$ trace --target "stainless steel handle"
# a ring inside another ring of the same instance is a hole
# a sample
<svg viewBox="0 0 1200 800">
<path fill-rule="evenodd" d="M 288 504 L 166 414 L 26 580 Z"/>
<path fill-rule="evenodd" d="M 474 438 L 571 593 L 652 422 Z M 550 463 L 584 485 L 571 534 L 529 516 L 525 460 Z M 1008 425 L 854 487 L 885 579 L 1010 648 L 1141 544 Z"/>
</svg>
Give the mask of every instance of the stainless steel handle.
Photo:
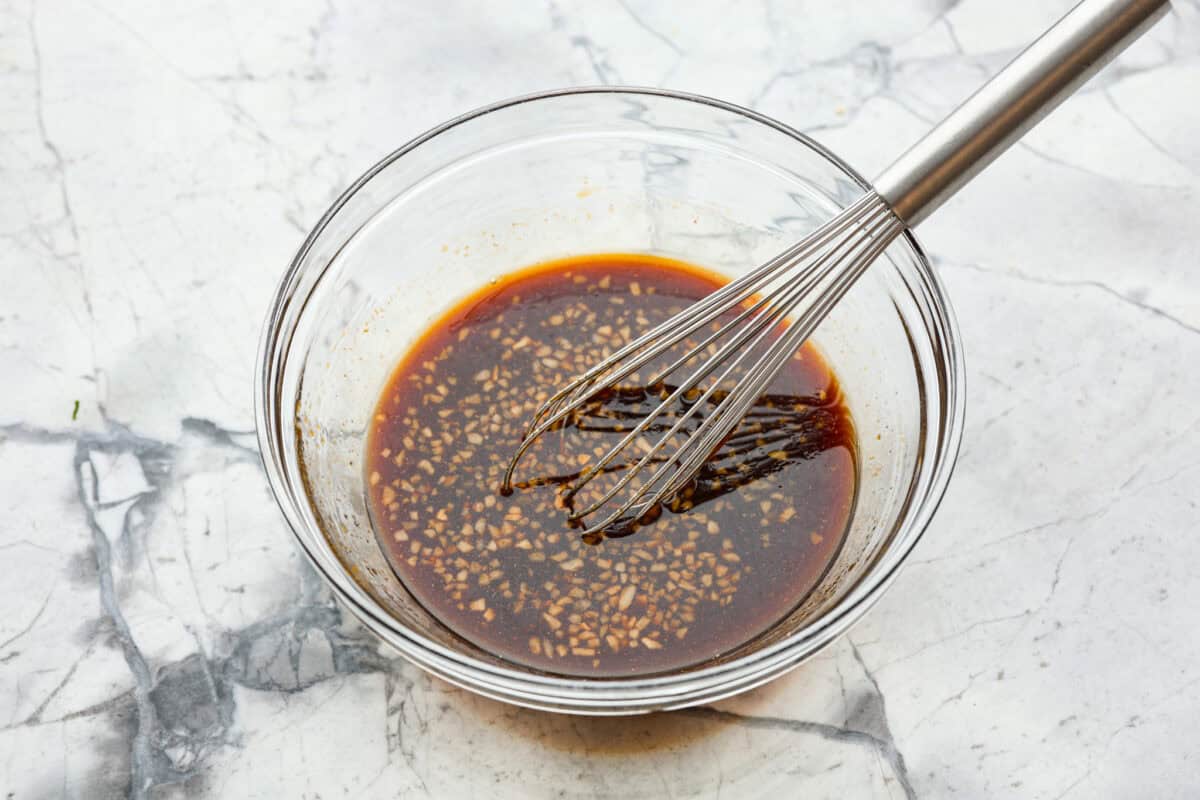
<svg viewBox="0 0 1200 800">
<path fill-rule="evenodd" d="M 917 225 L 1004 150 L 1163 15 L 1169 7 L 1169 0 L 1083 0 L 925 136 L 880 174 L 875 183 L 876 190 L 909 226 Z"/>
</svg>

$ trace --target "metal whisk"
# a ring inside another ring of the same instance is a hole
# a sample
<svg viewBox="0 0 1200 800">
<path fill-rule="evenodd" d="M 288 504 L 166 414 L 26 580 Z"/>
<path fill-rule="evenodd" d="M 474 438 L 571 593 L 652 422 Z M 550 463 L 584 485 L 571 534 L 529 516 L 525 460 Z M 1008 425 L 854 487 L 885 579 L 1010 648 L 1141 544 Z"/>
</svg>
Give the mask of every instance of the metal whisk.
<svg viewBox="0 0 1200 800">
<path fill-rule="evenodd" d="M 880 175 L 874 189 L 790 248 L 645 333 L 564 386 L 539 407 L 507 469 L 502 488 L 510 492 L 516 465 L 540 436 L 562 424 L 641 369 L 659 367 L 643 385 L 662 402 L 642 417 L 614 447 L 584 468 L 564 492 L 571 520 L 579 522 L 604 508 L 606 512 L 582 531 L 594 535 L 621 521 L 638 521 L 686 487 L 706 461 L 737 427 L 780 370 L 860 276 L 907 226 L 915 226 L 1062 100 L 1156 21 L 1169 8 L 1169 0 L 1084 0 Z M 571 502 L 594 478 L 620 470 L 613 484 L 577 509 Z M 702 410 L 708 410 L 693 431 L 687 427 Z M 653 443 L 643 438 L 648 434 L 660 435 Z"/>
</svg>

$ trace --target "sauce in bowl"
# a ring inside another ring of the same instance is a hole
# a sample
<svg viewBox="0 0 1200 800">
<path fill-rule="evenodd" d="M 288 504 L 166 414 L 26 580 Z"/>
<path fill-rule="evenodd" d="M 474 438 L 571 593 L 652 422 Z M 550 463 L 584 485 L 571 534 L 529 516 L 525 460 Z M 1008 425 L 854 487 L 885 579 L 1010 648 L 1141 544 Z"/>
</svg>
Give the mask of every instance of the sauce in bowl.
<svg viewBox="0 0 1200 800">
<path fill-rule="evenodd" d="M 368 438 L 365 462 L 368 504 L 380 543 L 398 577 L 423 606 L 458 635 L 508 660 L 551 673 L 596 677 L 650 674 L 695 665 L 732 650 L 768 630 L 805 599 L 836 556 L 852 513 L 856 486 L 855 429 L 834 375 L 815 349 L 806 344 L 786 365 L 742 424 L 711 457 L 695 481 L 652 520 L 614 536 L 584 538 L 568 523 L 562 490 L 595 457 L 616 444 L 659 399 L 633 377 L 548 433 L 523 461 L 514 493 L 504 497 L 499 490 L 505 469 L 538 405 L 564 383 L 642 332 L 720 287 L 722 279 L 688 264 L 644 255 L 604 254 L 539 264 L 479 290 L 440 317 L 400 361 L 381 392 Z"/>
</svg>

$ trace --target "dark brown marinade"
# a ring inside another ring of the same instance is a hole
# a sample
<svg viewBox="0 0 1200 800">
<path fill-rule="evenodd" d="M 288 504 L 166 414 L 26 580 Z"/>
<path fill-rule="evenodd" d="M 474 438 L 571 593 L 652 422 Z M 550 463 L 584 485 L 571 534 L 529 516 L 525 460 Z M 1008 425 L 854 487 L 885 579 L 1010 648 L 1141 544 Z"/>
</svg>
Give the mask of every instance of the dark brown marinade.
<svg viewBox="0 0 1200 800">
<path fill-rule="evenodd" d="M 601 677 L 656 673 L 704 662 L 760 635 L 789 613 L 814 588 L 836 555 L 852 512 L 856 482 L 854 427 L 834 376 L 817 352 L 808 345 L 789 361 L 750 415 L 709 461 L 695 483 L 663 513 L 624 536 L 585 540 L 567 522 L 560 487 L 592 457 L 615 443 L 658 398 L 636 384 L 608 394 L 541 441 L 522 465 L 516 491 L 508 497 L 498 492 L 504 470 L 535 407 L 561 384 L 629 339 L 721 285 L 719 278 L 687 264 L 642 255 L 604 254 L 537 265 L 482 289 L 447 312 L 409 350 L 383 387 L 366 447 L 369 505 L 380 542 L 401 581 L 425 608 L 462 637 L 503 658 L 552 673 Z"/>
</svg>

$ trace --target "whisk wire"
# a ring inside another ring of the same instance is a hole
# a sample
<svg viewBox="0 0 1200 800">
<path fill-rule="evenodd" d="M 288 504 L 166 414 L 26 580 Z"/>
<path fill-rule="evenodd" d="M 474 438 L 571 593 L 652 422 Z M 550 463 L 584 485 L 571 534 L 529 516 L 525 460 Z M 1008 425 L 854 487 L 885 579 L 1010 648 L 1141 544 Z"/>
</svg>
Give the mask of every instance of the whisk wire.
<svg viewBox="0 0 1200 800">
<path fill-rule="evenodd" d="M 504 487 L 509 489 L 516 464 L 538 438 L 608 390 L 620 390 L 619 382 L 683 343 L 687 350 L 656 371 L 645 385 L 660 401 L 595 462 L 585 467 L 565 489 L 564 500 L 569 504 L 595 477 L 615 471 L 610 465 L 637 441 L 644 452 L 605 491 L 568 515 L 572 521 L 580 521 L 612 503 L 616 506 L 582 532 L 596 534 L 623 519 L 636 521 L 664 501 L 684 489 L 707 459 L 730 436 L 782 367 L 869 265 L 905 226 L 878 195 L 870 192 L 792 247 L 635 339 L 563 387 L 539 406 L 505 475 Z M 663 414 L 683 401 L 684 409 L 653 443 L 644 438 Z M 673 388 L 667 382 L 670 376 L 693 362 L 692 371 Z M 663 453 L 672 441 L 685 433 L 686 439 L 668 456 Z M 686 432 L 686 425 L 712 405 L 694 431 Z M 717 398 L 722 386 L 733 387 Z"/>
</svg>

